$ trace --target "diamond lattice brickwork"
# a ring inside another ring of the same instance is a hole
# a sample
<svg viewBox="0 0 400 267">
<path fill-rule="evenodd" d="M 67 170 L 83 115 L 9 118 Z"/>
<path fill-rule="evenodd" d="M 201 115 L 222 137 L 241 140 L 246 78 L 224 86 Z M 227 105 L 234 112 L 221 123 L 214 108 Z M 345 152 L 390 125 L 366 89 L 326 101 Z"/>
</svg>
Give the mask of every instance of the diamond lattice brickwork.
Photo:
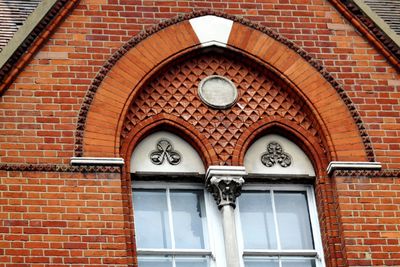
<svg viewBox="0 0 400 267">
<path fill-rule="evenodd" d="M 155 77 L 149 84 L 145 86 L 131 105 L 125 120 L 121 138 L 122 141 L 135 126 L 141 121 L 161 113 L 166 113 L 183 119 L 191 124 L 210 141 L 219 157 L 221 164 L 231 165 L 231 159 L 235 145 L 240 136 L 247 128 L 261 119 L 270 116 L 278 116 L 294 122 L 302 127 L 320 140 L 318 125 L 311 112 L 303 100 L 296 95 L 292 90 L 275 79 L 264 69 L 257 65 L 246 62 L 243 58 L 215 53 L 206 53 L 176 64 L 168 68 Z M 210 75 L 221 75 L 231 80 L 237 86 L 239 94 L 237 103 L 229 109 L 223 110 L 217 110 L 209 107 L 202 102 L 197 93 L 198 85 L 202 79 Z"/>
</svg>

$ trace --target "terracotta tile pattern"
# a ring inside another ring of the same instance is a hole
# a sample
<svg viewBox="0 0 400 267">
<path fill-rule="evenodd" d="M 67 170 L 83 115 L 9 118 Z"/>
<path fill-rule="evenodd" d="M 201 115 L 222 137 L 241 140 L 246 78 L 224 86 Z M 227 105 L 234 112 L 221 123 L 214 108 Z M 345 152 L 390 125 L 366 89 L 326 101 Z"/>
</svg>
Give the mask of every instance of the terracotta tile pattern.
<svg viewBox="0 0 400 267">
<path fill-rule="evenodd" d="M 186 121 L 193 125 L 201 135 L 209 139 L 219 158 L 221 165 L 231 165 L 234 148 L 237 141 L 245 130 L 253 124 L 265 117 L 278 116 L 294 122 L 318 138 L 322 144 L 319 127 L 312 113 L 304 102 L 290 88 L 283 86 L 268 73 L 255 65 L 246 64 L 244 58 L 220 54 L 209 53 L 199 56 L 169 67 L 161 73 L 157 74 L 153 80 L 140 92 L 130 107 L 125 120 L 121 138 L 122 143 L 132 129 L 136 127 L 138 123 L 155 115 L 162 113 L 170 114 Z M 239 93 L 238 101 L 233 107 L 222 110 L 210 108 L 201 101 L 197 92 L 200 81 L 211 75 L 218 75 L 226 77 L 236 85 Z"/>
<path fill-rule="evenodd" d="M 121 173 L 121 166 L 110 166 L 102 165 L 104 166 L 82 165 L 78 166 L 68 165 L 46 164 L 0 164 L 0 170 L 5 171 L 23 171 L 32 172 L 36 171 L 41 172 L 75 172 L 98 173 Z"/>
</svg>

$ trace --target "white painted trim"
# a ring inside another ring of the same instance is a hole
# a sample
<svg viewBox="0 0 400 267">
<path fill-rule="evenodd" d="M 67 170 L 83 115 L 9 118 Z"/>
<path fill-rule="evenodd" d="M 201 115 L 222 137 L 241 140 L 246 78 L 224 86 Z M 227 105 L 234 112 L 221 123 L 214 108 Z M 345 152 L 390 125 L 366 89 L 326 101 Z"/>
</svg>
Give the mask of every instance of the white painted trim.
<svg viewBox="0 0 400 267">
<path fill-rule="evenodd" d="M 168 186 L 166 189 L 167 211 L 167 212 L 169 227 L 169 232 L 171 243 L 171 247 L 174 248 L 176 247 L 175 239 L 174 226 L 172 215 L 173 211 L 172 210 L 171 202 L 170 189 Z"/>
<path fill-rule="evenodd" d="M 364 169 L 373 170 L 379 170 L 382 168 L 382 164 L 379 162 L 353 162 L 337 161 L 334 161 L 330 162 L 327 168 L 327 173 L 330 174 L 334 171 L 337 170 L 345 169 L 358 170 L 366 170 Z"/>
<path fill-rule="evenodd" d="M 321 233 L 320 226 L 317 209 L 317 204 L 316 204 L 314 187 L 310 186 L 308 187 L 307 188 L 307 198 L 309 210 L 310 219 L 311 225 L 311 229 L 313 237 L 314 243 L 314 248 L 317 252 L 316 259 L 317 266 L 324 267 L 325 267 L 324 254 L 323 246 L 321 238 Z"/>
<path fill-rule="evenodd" d="M 223 238 L 222 229 L 222 224 L 217 207 L 212 196 L 204 189 L 204 185 L 197 183 L 185 183 L 162 181 L 134 181 L 132 185 L 133 194 L 135 190 L 146 189 L 162 189 L 168 191 L 172 189 L 178 189 L 201 190 L 204 195 L 204 203 L 201 203 L 203 210 L 202 210 L 204 217 L 206 228 L 203 228 L 204 240 L 205 249 L 192 249 L 170 248 L 165 249 L 163 248 L 137 248 L 138 256 L 143 258 L 151 256 L 182 256 L 186 257 L 209 256 L 209 267 L 227 267 L 225 263 Z M 136 206 L 134 202 L 132 206 Z M 169 226 L 172 226 L 171 221 Z"/>
<path fill-rule="evenodd" d="M 205 41 L 207 42 L 203 42 L 202 41 L 201 46 L 204 47 L 216 46 L 225 48 L 226 47 L 226 43 L 224 43 L 216 41 Z"/>
<path fill-rule="evenodd" d="M 168 188 L 179 189 L 187 189 L 204 190 L 204 186 L 203 184 L 195 183 L 181 183 L 177 182 L 159 181 L 154 180 L 150 181 L 138 181 L 134 180 L 132 184 L 132 188 L 135 189 L 164 189 Z"/>
<path fill-rule="evenodd" d="M 239 177 L 243 177 L 247 175 L 247 173 L 244 166 L 224 166 L 212 165 L 207 169 L 206 176 L 206 180 L 207 180 L 214 176 L 220 176 Z"/>
<path fill-rule="evenodd" d="M 73 165 L 124 165 L 124 159 L 122 158 L 114 158 L 96 157 L 72 157 L 70 162 L 72 166 Z"/>
<path fill-rule="evenodd" d="M 247 250 L 243 252 L 243 256 L 288 256 L 297 257 L 295 256 L 302 257 L 312 257 L 316 258 L 318 255 L 318 251 L 314 250 L 263 250 L 259 249 L 259 250 L 254 249 L 252 250 Z"/>
<path fill-rule="evenodd" d="M 147 255 L 158 256 L 162 255 L 162 256 L 166 255 L 167 256 L 212 256 L 212 251 L 204 249 L 137 249 L 138 255 L 139 256 L 143 256 Z"/>
<path fill-rule="evenodd" d="M 215 45 L 225 47 L 228 42 L 231 31 L 233 25 L 233 21 L 228 19 L 210 15 L 198 17 L 189 20 L 190 23 L 199 40 L 203 46 L 208 46 Z"/>
<path fill-rule="evenodd" d="M 315 259 L 316 267 L 325 267 L 324 256 L 321 238 L 321 234 L 320 230 L 314 191 L 313 186 L 304 184 L 280 184 L 252 183 L 248 184 L 243 184 L 242 193 L 249 191 L 259 191 L 260 193 L 269 191 L 271 197 L 271 201 L 273 212 L 275 229 L 278 247 L 280 243 L 280 235 L 278 222 L 276 218 L 276 212 L 273 194 L 276 191 L 283 191 L 306 192 L 307 196 L 307 207 L 308 207 L 311 230 L 314 243 L 314 249 L 281 249 L 277 247 L 277 249 L 244 249 L 244 245 L 242 227 L 240 217 L 240 197 L 238 197 L 236 212 L 237 232 L 239 244 L 239 254 L 245 257 L 289 257 L 293 259 L 300 258 L 306 258 Z M 243 261 L 240 266 L 244 267 Z M 281 261 L 278 266 L 282 266 Z"/>
</svg>

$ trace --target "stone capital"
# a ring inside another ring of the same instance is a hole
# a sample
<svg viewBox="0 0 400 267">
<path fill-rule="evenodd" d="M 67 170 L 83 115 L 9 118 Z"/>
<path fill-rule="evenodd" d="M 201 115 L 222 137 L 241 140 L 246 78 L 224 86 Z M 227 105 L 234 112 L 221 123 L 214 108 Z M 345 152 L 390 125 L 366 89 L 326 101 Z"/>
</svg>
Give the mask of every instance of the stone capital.
<svg viewBox="0 0 400 267">
<path fill-rule="evenodd" d="M 245 182 L 243 177 L 247 174 L 245 171 L 244 167 L 238 166 L 210 166 L 206 174 L 206 186 L 207 190 L 211 193 L 216 201 L 219 208 L 221 208 L 226 205 L 234 207 L 236 206 L 236 198 L 241 194 L 241 190 L 242 186 Z"/>
</svg>

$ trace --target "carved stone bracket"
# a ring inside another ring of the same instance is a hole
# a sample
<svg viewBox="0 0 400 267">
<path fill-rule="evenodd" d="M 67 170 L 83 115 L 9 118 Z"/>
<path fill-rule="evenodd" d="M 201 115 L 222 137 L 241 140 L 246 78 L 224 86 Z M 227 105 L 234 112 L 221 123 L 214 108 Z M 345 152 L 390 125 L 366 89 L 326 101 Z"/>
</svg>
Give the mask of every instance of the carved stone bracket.
<svg viewBox="0 0 400 267">
<path fill-rule="evenodd" d="M 220 210 L 224 206 L 229 205 L 235 208 L 236 204 L 236 198 L 241 194 L 241 190 L 242 186 L 245 182 L 243 178 L 246 174 L 244 167 L 232 166 L 210 166 L 207 171 L 206 178 L 206 187 L 208 191 L 212 194 Z"/>
<path fill-rule="evenodd" d="M 235 207 L 236 205 L 236 199 L 241 193 L 242 184 L 244 183 L 244 178 L 239 177 L 213 176 L 209 181 L 207 185 L 207 189 L 213 196 L 216 201 L 219 208 L 223 206 L 228 205 Z"/>
</svg>

